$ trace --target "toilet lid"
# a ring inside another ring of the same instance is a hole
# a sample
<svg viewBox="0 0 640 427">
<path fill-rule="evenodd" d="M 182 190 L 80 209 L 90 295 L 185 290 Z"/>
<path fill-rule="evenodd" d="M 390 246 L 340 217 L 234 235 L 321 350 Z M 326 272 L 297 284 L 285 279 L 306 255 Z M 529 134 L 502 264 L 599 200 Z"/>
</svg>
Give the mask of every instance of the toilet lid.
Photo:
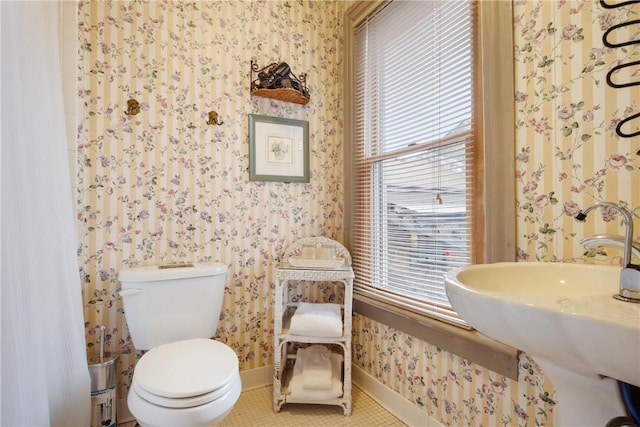
<svg viewBox="0 0 640 427">
<path fill-rule="evenodd" d="M 154 348 L 144 354 L 135 367 L 134 378 L 138 386 L 148 392 L 158 396 L 170 398 L 186 398 L 211 392 L 226 385 L 238 372 L 239 367 L 237 356 L 231 348 L 222 343 L 208 339 L 192 339 L 162 345 Z"/>
</svg>

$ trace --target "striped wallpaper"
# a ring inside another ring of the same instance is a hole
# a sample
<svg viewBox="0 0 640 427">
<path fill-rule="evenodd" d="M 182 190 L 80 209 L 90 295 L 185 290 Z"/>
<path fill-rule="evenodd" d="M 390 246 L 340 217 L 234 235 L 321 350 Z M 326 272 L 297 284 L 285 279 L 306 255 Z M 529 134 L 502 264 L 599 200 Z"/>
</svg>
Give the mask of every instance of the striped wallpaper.
<svg viewBox="0 0 640 427">
<path fill-rule="evenodd" d="M 343 213 L 340 74 L 342 2 L 152 1 L 83 1 L 79 3 L 78 130 L 78 162 L 77 217 L 81 234 L 80 257 L 84 282 L 85 319 L 89 352 L 94 352 L 99 324 L 107 325 L 107 349 L 121 352 L 119 394 L 126 395 L 136 358 L 118 296 L 118 271 L 125 267 L 158 263 L 222 261 L 230 266 L 218 338 L 237 351 L 242 371 L 272 364 L 273 270 L 286 246 L 296 238 L 319 235 L 341 240 Z M 248 113 L 310 121 L 310 183 L 250 182 L 248 172 Z M 311 100 L 307 106 L 249 97 L 250 60 L 262 65 L 285 60 L 296 74 L 307 73 Z M 127 100 L 133 98 L 141 104 L 141 112 L 133 117 L 125 114 Z M 222 126 L 206 125 L 209 110 L 219 112 Z"/>
<path fill-rule="evenodd" d="M 121 353 L 118 385 L 121 398 L 126 396 L 136 358 L 117 293 L 117 272 L 124 267 L 174 261 L 222 261 L 230 267 L 218 337 L 237 351 L 242 371 L 273 364 L 273 270 L 286 246 L 299 237 L 323 235 L 342 241 L 343 223 L 341 56 L 343 1 L 228 1 L 79 1 L 77 218 L 80 237 L 79 255 L 84 282 L 85 322 L 89 352 L 94 352 L 99 324 L 107 325 L 107 349 Z M 581 236 L 597 232 L 621 233 L 617 218 L 592 214 L 585 225 L 575 224 L 570 215 L 576 208 L 600 199 L 622 203 L 640 215 L 639 139 L 620 139 L 610 130 L 613 122 L 640 110 L 640 100 L 634 92 L 607 88 L 603 80 L 609 66 L 638 54 L 638 48 L 625 52 L 603 49 L 600 38 L 604 27 L 629 18 L 631 8 L 603 12 L 596 1 L 541 1 L 514 1 L 516 72 L 516 116 L 518 256 L 520 260 L 617 262 L 618 252 L 609 251 L 607 256 L 585 256 L 576 242 Z M 513 381 L 357 314 L 354 319 L 354 363 L 446 425 L 549 425 L 554 404 L 552 385 L 525 354 L 520 364 L 521 380 Z M 248 113 L 309 120 L 311 180 L 309 184 L 264 183 L 248 181 Z M 295 72 L 308 72 L 311 102 L 305 107 L 248 96 L 250 59 L 262 64 L 286 60 Z M 124 114 L 128 98 L 139 100 L 143 111 L 134 117 Z M 208 111 L 219 111 L 224 126 L 206 125 Z"/>
<path fill-rule="evenodd" d="M 640 91 L 633 89 L 613 89 L 606 84 L 605 75 L 616 64 L 637 60 L 640 48 L 620 49 L 603 48 L 602 34 L 610 26 L 633 19 L 640 11 L 639 5 L 611 10 L 602 9 L 597 0 L 551 2 L 539 0 L 515 3 L 515 31 L 517 134 L 516 138 L 519 260 L 593 262 L 594 252 L 585 256 L 578 242 L 582 237 L 597 233 L 623 234 L 624 230 L 619 226 L 620 218 L 608 211 L 590 216 L 585 224 L 576 223 L 572 217 L 578 209 L 598 201 L 608 201 L 621 204 L 633 212 L 637 223 L 640 214 L 640 138 L 619 138 L 614 131 L 618 121 L 640 110 Z M 607 257 L 597 257 L 599 262 L 620 263 L 620 250 L 607 248 Z M 639 71 L 631 76 L 632 69 L 615 74 L 618 81 L 640 81 Z M 638 38 L 638 34 L 624 31 L 623 39 Z M 636 120 L 634 126 L 640 129 L 640 120 Z"/>
</svg>

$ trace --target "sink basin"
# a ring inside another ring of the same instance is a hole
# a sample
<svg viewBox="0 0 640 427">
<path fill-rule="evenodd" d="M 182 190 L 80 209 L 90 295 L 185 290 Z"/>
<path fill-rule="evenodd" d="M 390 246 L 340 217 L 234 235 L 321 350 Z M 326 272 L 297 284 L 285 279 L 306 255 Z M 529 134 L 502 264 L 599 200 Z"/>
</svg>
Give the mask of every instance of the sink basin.
<svg viewBox="0 0 640 427">
<path fill-rule="evenodd" d="M 620 267 L 561 263 L 530 263 L 524 262 L 475 265 L 451 271 L 445 278 L 447 294 L 453 307 L 462 318 L 481 333 L 526 352 L 537 360 L 545 360 L 579 374 L 596 377 L 600 375 L 640 386 L 640 304 L 626 303 L 611 297 L 618 292 Z"/>
<path fill-rule="evenodd" d="M 615 379 L 640 387 L 640 305 L 616 300 L 612 296 L 618 292 L 620 267 L 559 263 L 524 263 L 501 263 L 469 266 L 449 272 L 445 278 L 446 291 L 453 308 L 473 327 L 485 335 L 526 352 L 535 360 L 554 387 L 556 405 L 553 410 L 554 426 L 602 427 L 611 419 L 625 413 Z"/>
</svg>

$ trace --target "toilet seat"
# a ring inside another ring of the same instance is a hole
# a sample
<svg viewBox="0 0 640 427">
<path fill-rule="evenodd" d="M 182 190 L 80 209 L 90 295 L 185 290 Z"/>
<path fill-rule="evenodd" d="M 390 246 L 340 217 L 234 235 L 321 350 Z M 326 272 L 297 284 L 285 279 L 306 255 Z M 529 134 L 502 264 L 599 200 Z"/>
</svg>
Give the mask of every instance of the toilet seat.
<svg viewBox="0 0 640 427">
<path fill-rule="evenodd" d="M 236 355 L 231 348 L 222 343 L 208 339 L 191 339 L 162 345 L 152 349 L 142 356 L 135 368 L 132 387 L 139 396 L 153 404 L 169 408 L 184 408 L 202 405 L 215 400 L 226 394 L 234 385 L 239 374 L 239 365 Z"/>
<path fill-rule="evenodd" d="M 234 386 L 235 382 L 231 381 L 215 390 L 211 392 L 191 397 L 179 398 L 168 398 L 151 393 L 143 389 L 134 378 L 132 384 L 132 390 L 139 396 L 152 404 L 168 408 L 189 408 L 206 404 L 216 400 L 227 394 Z"/>
</svg>

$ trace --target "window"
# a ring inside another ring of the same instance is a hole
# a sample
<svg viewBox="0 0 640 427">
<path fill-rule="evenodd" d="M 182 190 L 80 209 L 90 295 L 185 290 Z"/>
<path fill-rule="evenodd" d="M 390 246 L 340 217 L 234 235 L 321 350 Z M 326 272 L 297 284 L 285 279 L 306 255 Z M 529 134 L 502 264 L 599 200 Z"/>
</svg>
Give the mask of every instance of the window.
<svg viewBox="0 0 640 427">
<path fill-rule="evenodd" d="M 507 237 L 485 242 L 486 233 L 500 227 L 497 220 L 485 225 L 485 218 L 492 208 L 484 205 L 492 191 L 485 192 L 486 185 L 510 172 L 494 168 L 495 174 L 488 181 L 484 175 L 486 150 L 482 143 L 486 137 L 482 102 L 478 94 L 483 94 L 479 20 L 477 16 L 478 3 L 473 1 L 396 1 L 378 3 L 374 9 L 369 2 L 357 5 L 348 11 L 346 41 L 347 145 L 348 245 L 353 258 L 356 297 L 362 296 L 460 325 L 465 325 L 449 305 L 444 286 L 444 274 L 451 269 L 473 263 L 513 258 L 513 236 L 507 231 Z M 502 244 L 501 256 L 494 256 L 486 248 Z M 496 198 L 494 204 L 510 203 L 512 194 Z M 515 217 L 514 213 L 502 223 L 509 228 Z M 509 192 L 507 178 L 499 187 Z M 499 150 L 499 144 L 493 144 L 491 150 Z M 506 215 L 515 211 L 507 206 Z"/>
</svg>

